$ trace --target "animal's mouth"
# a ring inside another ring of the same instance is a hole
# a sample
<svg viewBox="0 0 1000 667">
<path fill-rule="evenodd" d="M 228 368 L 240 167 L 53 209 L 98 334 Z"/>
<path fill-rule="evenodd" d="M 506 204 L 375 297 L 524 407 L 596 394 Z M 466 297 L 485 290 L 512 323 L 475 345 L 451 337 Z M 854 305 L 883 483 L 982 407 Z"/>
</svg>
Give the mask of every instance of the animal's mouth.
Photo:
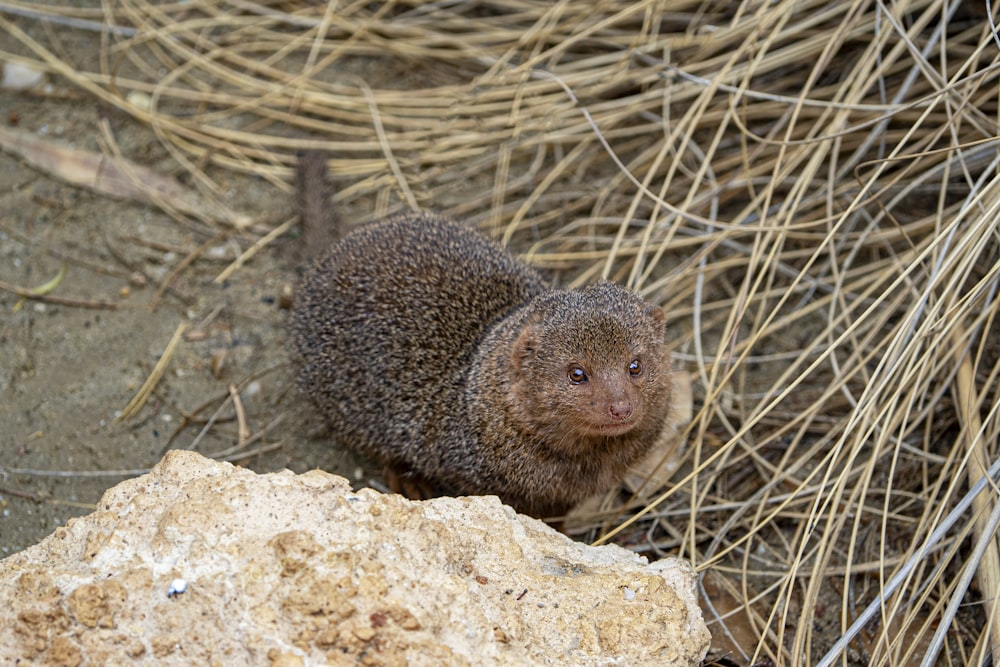
<svg viewBox="0 0 1000 667">
<path fill-rule="evenodd" d="M 621 435 L 631 430 L 634 426 L 634 421 L 630 420 L 625 421 L 605 422 L 597 424 L 589 424 L 588 429 L 592 435 L 599 435 L 607 437 Z"/>
</svg>

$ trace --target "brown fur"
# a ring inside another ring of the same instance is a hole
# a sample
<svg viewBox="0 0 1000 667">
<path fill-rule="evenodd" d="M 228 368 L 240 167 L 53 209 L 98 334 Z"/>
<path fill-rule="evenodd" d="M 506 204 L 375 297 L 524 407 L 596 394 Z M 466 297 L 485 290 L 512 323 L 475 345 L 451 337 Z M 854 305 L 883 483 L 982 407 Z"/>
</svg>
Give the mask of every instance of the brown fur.
<svg viewBox="0 0 1000 667">
<path fill-rule="evenodd" d="M 670 370 L 663 342 L 664 312 L 614 283 L 604 282 L 576 291 L 550 290 L 536 272 L 478 234 L 436 215 L 424 213 L 397 216 L 355 231 L 334 244 L 306 270 L 290 322 L 301 388 L 320 408 L 338 442 L 394 468 L 406 468 L 444 492 L 497 495 L 519 511 L 541 517 L 560 515 L 584 498 L 611 488 L 649 449 L 661 432 L 670 407 Z M 300 205 L 306 227 L 339 234 L 325 192 L 325 156 L 306 155 L 299 166 Z"/>
<path fill-rule="evenodd" d="M 299 386 L 322 410 L 336 439 L 383 464 L 410 469 L 445 491 L 462 494 L 495 494 L 520 511 L 537 516 L 560 515 L 586 496 L 609 489 L 645 454 L 661 432 L 670 406 L 669 362 L 664 347 L 664 312 L 617 285 L 605 281 L 578 291 L 550 290 L 537 273 L 475 232 L 427 213 L 396 216 L 355 231 L 334 245 L 306 272 L 289 325 L 300 365 Z"/>
</svg>

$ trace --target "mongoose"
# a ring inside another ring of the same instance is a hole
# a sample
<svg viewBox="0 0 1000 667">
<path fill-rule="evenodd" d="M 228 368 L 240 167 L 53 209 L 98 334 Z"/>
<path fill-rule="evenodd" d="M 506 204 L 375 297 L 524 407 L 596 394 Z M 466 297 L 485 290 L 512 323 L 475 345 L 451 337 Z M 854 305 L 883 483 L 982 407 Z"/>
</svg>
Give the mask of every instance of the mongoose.
<svg viewBox="0 0 1000 667">
<path fill-rule="evenodd" d="M 646 453 L 662 431 L 671 403 L 670 365 L 664 346 L 664 313 L 622 287 L 606 281 L 575 291 L 549 289 L 538 273 L 476 232 L 431 213 L 409 213 L 384 219 L 344 236 L 308 267 L 300 286 L 289 327 L 300 369 L 299 386 L 321 409 L 336 440 L 385 465 L 411 471 L 440 491 L 458 494 L 495 494 L 518 511 L 542 518 L 561 515 L 586 496 L 608 490 Z"/>
</svg>

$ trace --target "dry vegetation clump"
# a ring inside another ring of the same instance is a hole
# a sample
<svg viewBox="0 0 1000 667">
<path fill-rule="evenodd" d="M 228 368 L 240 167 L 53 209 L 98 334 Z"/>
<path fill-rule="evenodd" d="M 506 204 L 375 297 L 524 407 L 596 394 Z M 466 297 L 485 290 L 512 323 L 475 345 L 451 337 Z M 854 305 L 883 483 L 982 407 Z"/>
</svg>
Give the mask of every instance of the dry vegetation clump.
<svg viewBox="0 0 1000 667">
<path fill-rule="evenodd" d="M 675 359 L 693 375 L 695 414 L 685 432 L 687 459 L 668 485 L 596 516 L 593 537 L 689 558 L 705 573 L 719 638 L 730 624 L 730 664 L 979 665 L 1000 658 L 1000 563 L 996 533 L 1000 510 L 996 481 L 1000 468 L 1000 324 L 996 321 L 1000 266 L 1000 41 L 985 5 L 954 0 L 904 0 L 895 3 L 643 1 L 314 3 L 299 0 L 159 3 L 108 0 L 90 8 L 3 2 L 4 59 L 37 62 L 108 104 L 150 124 L 205 197 L 219 195 L 218 174 L 237 169 L 287 192 L 296 151 L 324 147 L 339 188 L 334 201 L 371 200 L 369 219 L 405 208 L 430 207 L 467 220 L 515 247 L 566 284 L 610 277 L 640 290 L 668 311 Z M 94 41 L 92 62 L 65 62 L 55 37 L 72 29 Z M 227 224 L 206 212 L 202 224 Z"/>
</svg>

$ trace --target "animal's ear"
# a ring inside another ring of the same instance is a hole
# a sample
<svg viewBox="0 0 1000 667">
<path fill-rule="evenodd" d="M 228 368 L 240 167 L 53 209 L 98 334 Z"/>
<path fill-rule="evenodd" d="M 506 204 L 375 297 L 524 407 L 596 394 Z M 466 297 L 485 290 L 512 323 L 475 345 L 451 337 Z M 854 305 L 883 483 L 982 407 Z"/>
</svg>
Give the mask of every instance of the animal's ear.
<svg viewBox="0 0 1000 667">
<path fill-rule="evenodd" d="M 536 353 L 538 348 L 539 335 L 540 333 L 537 325 L 528 324 L 524 326 L 517 338 L 513 347 L 512 354 L 512 361 L 518 373 L 522 373 L 525 366 Z"/>
<path fill-rule="evenodd" d="M 665 314 L 660 306 L 650 304 L 645 308 L 645 313 L 651 317 L 658 326 L 663 326 L 665 323 Z"/>
</svg>

